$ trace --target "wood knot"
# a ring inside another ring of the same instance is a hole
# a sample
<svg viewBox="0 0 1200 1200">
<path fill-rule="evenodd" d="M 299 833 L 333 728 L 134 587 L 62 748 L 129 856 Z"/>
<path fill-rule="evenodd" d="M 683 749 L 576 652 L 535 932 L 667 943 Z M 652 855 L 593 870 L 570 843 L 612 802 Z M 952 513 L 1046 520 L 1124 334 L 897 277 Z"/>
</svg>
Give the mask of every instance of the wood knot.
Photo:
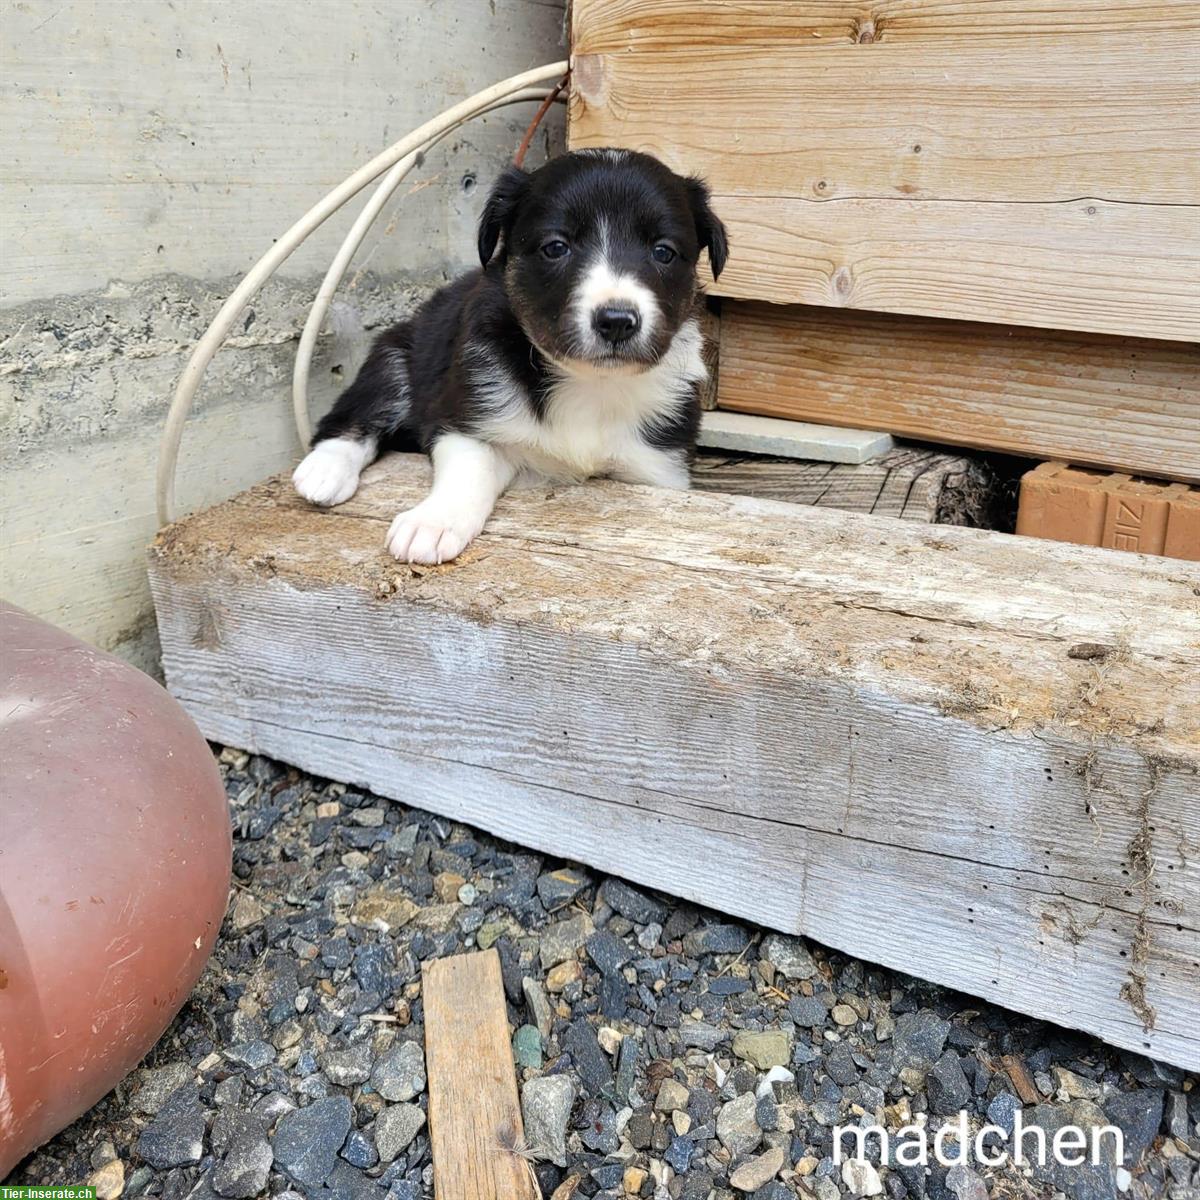
<svg viewBox="0 0 1200 1200">
<path fill-rule="evenodd" d="M 1102 660 L 1107 658 L 1115 652 L 1115 647 L 1093 642 L 1083 642 L 1071 646 L 1066 653 L 1069 659 L 1088 661 Z"/>
<path fill-rule="evenodd" d="M 587 104 L 602 106 L 607 100 L 607 75 L 604 56 L 599 54 L 581 54 L 574 57 L 571 70 L 571 82 L 574 93 Z"/>
<path fill-rule="evenodd" d="M 831 284 L 835 297 L 844 302 L 848 300 L 853 287 L 853 280 L 849 268 L 843 266 L 837 269 L 831 277 Z"/>
<path fill-rule="evenodd" d="M 852 40 L 859 44 L 872 44 L 880 38 L 882 31 L 881 22 L 877 21 L 875 17 L 869 15 L 855 19 L 852 28 Z"/>
</svg>

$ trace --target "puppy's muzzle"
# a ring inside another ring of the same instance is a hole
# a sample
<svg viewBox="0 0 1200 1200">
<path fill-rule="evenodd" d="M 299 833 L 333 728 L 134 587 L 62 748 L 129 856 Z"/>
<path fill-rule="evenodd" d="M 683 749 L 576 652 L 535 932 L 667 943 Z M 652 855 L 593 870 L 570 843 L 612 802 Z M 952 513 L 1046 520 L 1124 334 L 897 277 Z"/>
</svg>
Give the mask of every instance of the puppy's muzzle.
<svg viewBox="0 0 1200 1200">
<path fill-rule="evenodd" d="M 624 305 L 605 305 L 594 310 L 592 317 L 593 328 L 602 340 L 612 346 L 616 346 L 628 341 L 638 333 L 642 324 L 640 312 L 635 307 Z"/>
</svg>

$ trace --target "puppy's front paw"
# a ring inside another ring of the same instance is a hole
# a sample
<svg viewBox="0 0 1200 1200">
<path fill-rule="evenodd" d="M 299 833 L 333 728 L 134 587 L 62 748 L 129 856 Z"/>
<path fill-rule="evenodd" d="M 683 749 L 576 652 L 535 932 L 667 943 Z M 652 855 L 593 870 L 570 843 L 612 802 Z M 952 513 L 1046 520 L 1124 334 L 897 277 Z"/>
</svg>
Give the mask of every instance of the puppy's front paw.
<svg viewBox="0 0 1200 1200">
<path fill-rule="evenodd" d="M 318 443 L 293 472 L 293 483 L 298 493 L 312 503 L 323 506 L 337 505 L 349 499 L 357 489 L 363 458 L 362 448 L 359 444 L 346 439 L 335 438 Z"/>
<path fill-rule="evenodd" d="M 471 514 L 459 513 L 425 502 L 410 510 L 401 513 L 393 520 L 386 538 L 386 547 L 397 560 L 422 564 L 439 564 L 451 561 L 459 555 L 480 531 L 481 525 Z"/>
</svg>

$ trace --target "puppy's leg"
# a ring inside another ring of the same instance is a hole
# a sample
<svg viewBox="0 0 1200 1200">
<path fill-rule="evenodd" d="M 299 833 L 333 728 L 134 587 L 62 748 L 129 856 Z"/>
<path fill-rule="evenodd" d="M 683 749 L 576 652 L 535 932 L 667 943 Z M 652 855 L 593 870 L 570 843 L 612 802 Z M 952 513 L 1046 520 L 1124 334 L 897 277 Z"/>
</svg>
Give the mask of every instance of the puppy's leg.
<svg viewBox="0 0 1200 1200">
<path fill-rule="evenodd" d="M 658 448 L 639 441 L 621 455 L 612 473 L 612 478 L 624 482 L 683 490 L 689 489 L 690 483 L 686 452 L 681 448 Z"/>
<path fill-rule="evenodd" d="M 488 444 L 460 433 L 445 433 L 435 442 L 431 451 L 434 473 L 434 484 L 428 497 L 415 508 L 399 514 L 392 523 L 386 538 L 387 547 L 398 560 L 431 564 L 447 562 L 457 557 L 482 529 L 497 499 L 513 479 L 515 469 L 511 462 Z"/>
<path fill-rule="evenodd" d="M 399 326 L 383 335 L 374 346 L 352 385 L 346 389 L 317 427 L 311 450 L 293 473 L 293 484 L 301 496 L 318 505 L 330 506 L 342 503 L 356 492 L 361 471 L 376 458 L 380 445 L 404 425 L 412 409 L 405 349 L 408 327 Z"/>
</svg>

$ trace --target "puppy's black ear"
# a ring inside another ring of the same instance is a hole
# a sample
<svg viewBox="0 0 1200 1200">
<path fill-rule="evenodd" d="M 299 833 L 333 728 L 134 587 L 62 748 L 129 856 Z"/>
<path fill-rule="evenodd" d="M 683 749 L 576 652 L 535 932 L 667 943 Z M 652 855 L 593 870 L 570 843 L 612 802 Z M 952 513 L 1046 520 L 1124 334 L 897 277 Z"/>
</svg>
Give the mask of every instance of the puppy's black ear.
<svg viewBox="0 0 1200 1200">
<path fill-rule="evenodd" d="M 689 200 L 694 218 L 697 238 L 701 247 L 707 249 L 713 278 L 718 278 L 725 265 L 728 255 L 728 238 L 724 225 L 711 209 L 709 189 L 704 181 L 697 177 L 689 177 L 687 181 Z"/>
<path fill-rule="evenodd" d="M 512 226 L 518 207 L 528 185 L 529 176 L 519 168 L 510 166 L 500 176 L 494 186 L 482 212 L 478 230 L 478 250 L 481 264 L 486 267 L 491 260 L 502 235 L 506 237 Z"/>
</svg>

